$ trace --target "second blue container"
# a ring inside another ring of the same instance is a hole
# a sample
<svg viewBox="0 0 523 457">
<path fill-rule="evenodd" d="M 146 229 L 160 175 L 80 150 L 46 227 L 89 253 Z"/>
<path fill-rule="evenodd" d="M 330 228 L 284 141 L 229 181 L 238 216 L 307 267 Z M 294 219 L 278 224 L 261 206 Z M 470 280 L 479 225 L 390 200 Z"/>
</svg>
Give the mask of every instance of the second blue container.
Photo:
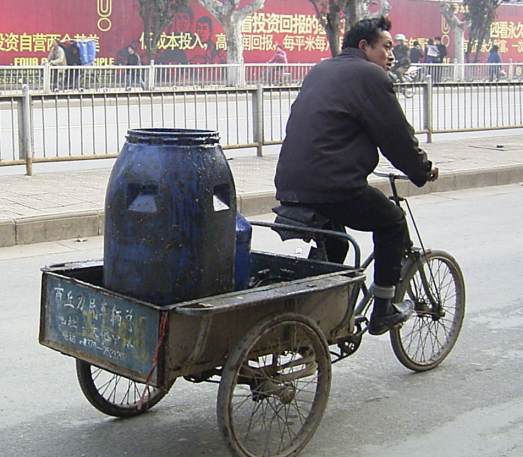
<svg viewBox="0 0 523 457">
<path fill-rule="evenodd" d="M 235 290 L 243 290 L 249 288 L 250 272 L 250 257 L 251 249 L 252 227 L 245 217 L 238 213 L 236 217 L 236 242 L 235 265 Z"/>
</svg>

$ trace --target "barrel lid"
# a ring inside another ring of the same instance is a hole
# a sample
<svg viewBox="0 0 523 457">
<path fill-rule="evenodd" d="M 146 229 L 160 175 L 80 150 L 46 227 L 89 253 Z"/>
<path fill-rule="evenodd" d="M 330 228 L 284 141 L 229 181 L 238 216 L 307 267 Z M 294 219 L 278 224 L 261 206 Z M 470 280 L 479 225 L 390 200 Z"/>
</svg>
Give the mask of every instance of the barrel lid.
<svg viewBox="0 0 523 457">
<path fill-rule="evenodd" d="M 160 128 L 149 128 L 145 129 L 129 129 L 126 137 L 128 142 L 133 143 L 160 144 L 191 145 L 214 145 L 219 143 L 219 135 L 217 131 L 196 129 L 182 129 Z"/>
</svg>

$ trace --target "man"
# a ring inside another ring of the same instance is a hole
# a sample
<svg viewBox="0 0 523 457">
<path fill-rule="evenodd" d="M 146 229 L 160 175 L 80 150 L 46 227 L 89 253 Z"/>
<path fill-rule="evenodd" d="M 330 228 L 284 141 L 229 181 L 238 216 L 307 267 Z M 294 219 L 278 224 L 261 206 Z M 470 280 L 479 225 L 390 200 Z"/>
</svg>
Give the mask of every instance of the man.
<svg viewBox="0 0 523 457">
<path fill-rule="evenodd" d="M 288 63 L 287 54 L 283 47 L 278 43 L 276 43 L 275 53 L 267 63 L 274 64 L 274 68 L 269 68 L 267 73 L 268 77 L 268 83 L 283 83 L 283 76 L 286 69 L 285 66 Z"/>
<path fill-rule="evenodd" d="M 424 54 L 420 44 L 416 39 L 413 43 L 413 47 L 410 49 L 409 54 L 409 58 L 411 62 L 411 63 L 415 63 L 417 64 L 423 62 L 424 56 Z"/>
<path fill-rule="evenodd" d="M 291 110 L 275 176 L 276 196 L 283 204 L 308 206 L 338 224 L 358 230 L 373 232 L 375 260 L 374 283 L 372 288 L 375 299 L 369 326 L 370 334 L 383 334 L 409 317 L 392 303 L 400 276 L 401 262 L 407 240 L 407 227 L 404 213 L 381 192 L 367 184 L 367 177 L 378 164 L 378 147 L 388 160 L 419 186 L 437 178 L 438 173 L 419 146 L 412 128 L 408 123 L 396 98 L 387 73 L 392 61 L 392 40 L 389 32 L 391 24 L 387 17 L 359 20 L 344 37 L 342 53 L 338 56 L 321 62 L 310 71 Z"/>
<path fill-rule="evenodd" d="M 501 58 L 498 52 L 500 48 L 496 45 L 493 45 L 490 50 L 488 56 L 487 63 L 490 64 L 488 68 L 489 68 L 489 81 L 496 81 L 500 78 L 501 68 Z"/>
<path fill-rule="evenodd" d="M 442 43 L 440 35 L 434 38 L 436 48 L 437 48 L 438 52 L 438 56 L 435 62 L 438 63 L 443 64 L 447 62 L 447 47 Z M 434 77 L 434 82 L 440 82 L 445 74 L 446 70 L 443 66 L 439 66 L 435 68 Z"/>
<path fill-rule="evenodd" d="M 135 86 L 135 84 L 139 82 L 143 89 L 144 87 L 144 83 L 141 77 L 141 70 L 134 68 L 128 68 L 126 71 L 126 90 L 131 90 L 131 88 Z M 141 65 L 141 60 L 139 55 L 131 44 L 127 49 L 128 54 L 126 61 L 126 65 L 135 67 Z"/>
<path fill-rule="evenodd" d="M 395 37 L 396 44 L 392 50 L 395 60 L 391 71 L 402 81 L 405 71 L 409 68 L 410 64 L 409 51 L 409 47 L 405 44 L 406 38 L 404 34 L 397 34 Z"/>
<path fill-rule="evenodd" d="M 65 51 L 61 43 L 57 40 L 55 40 L 49 54 L 47 58 L 48 63 L 50 66 L 63 67 L 67 65 L 67 63 Z M 63 81 L 64 71 L 62 70 L 51 70 L 51 86 L 54 91 L 58 91 Z"/>
<path fill-rule="evenodd" d="M 435 44 L 436 48 L 437 46 L 438 52 L 438 63 L 446 63 L 447 61 L 447 47 L 442 43 L 440 35 L 434 38 Z"/>
</svg>

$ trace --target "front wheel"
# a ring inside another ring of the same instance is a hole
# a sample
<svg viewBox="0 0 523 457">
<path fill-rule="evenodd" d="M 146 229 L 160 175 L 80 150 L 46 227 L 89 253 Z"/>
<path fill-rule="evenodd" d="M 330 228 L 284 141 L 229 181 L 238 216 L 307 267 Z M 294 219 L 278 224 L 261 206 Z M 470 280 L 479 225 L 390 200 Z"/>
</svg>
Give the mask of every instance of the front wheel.
<svg viewBox="0 0 523 457">
<path fill-rule="evenodd" d="M 77 358 L 76 365 L 77 377 L 82 391 L 89 402 L 100 411 L 108 415 L 119 417 L 129 417 L 141 414 L 149 409 L 156 404 L 168 393 L 168 389 L 161 389 L 140 383 L 95 366 Z"/>
<path fill-rule="evenodd" d="M 285 314 L 263 321 L 251 329 L 230 354 L 224 367 L 218 395 L 217 413 L 219 426 L 233 454 L 239 457 L 285 457 L 297 454 L 313 436 L 325 409 L 330 389 L 331 373 L 330 357 L 325 337 L 315 322 L 304 316 L 296 314 Z"/>
<path fill-rule="evenodd" d="M 401 301 L 408 298 L 414 303 L 414 311 L 410 319 L 401 326 L 391 330 L 390 337 L 393 350 L 399 361 L 406 367 L 415 371 L 424 371 L 432 369 L 441 363 L 449 354 L 457 340 L 463 321 L 465 310 L 465 285 L 462 272 L 456 260 L 446 252 L 440 251 L 432 251 L 417 259 L 407 270 L 402 280 L 398 286 L 396 300 Z"/>
</svg>

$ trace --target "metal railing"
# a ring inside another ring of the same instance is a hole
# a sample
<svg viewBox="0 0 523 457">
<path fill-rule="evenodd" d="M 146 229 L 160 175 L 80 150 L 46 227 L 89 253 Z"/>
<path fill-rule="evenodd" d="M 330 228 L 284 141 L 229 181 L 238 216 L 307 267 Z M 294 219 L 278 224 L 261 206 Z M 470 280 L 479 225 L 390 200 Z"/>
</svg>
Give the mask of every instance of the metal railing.
<svg viewBox="0 0 523 457">
<path fill-rule="evenodd" d="M 211 129 L 219 131 L 222 145 L 226 149 L 254 148 L 260 156 L 264 145 L 278 144 L 283 141 L 287 119 L 293 102 L 299 91 L 299 85 L 263 86 L 231 88 L 180 89 L 159 91 L 145 90 L 124 92 L 120 91 L 46 94 L 40 93 L 0 96 L 0 165 L 27 164 L 28 170 L 32 161 L 60 161 L 115 157 L 123 145 L 127 130 L 131 128 L 166 127 Z M 425 134 L 430 142 L 433 133 L 513 128 L 523 128 L 523 82 L 433 83 L 430 77 L 424 82 L 395 85 L 397 96 L 407 118 L 418 134 Z"/>
<path fill-rule="evenodd" d="M 177 88 L 222 87 L 238 87 L 255 86 L 259 84 L 272 86 L 300 84 L 314 64 L 254 64 L 232 65 L 159 65 L 154 64 L 145 66 L 75 66 L 51 67 L 47 65 L 31 67 L 0 66 L 0 92 L 9 93 L 21 91 L 24 85 L 28 85 L 32 92 L 51 93 L 51 92 L 108 91 L 150 90 L 160 91 Z M 411 64 L 418 69 L 417 80 L 424 81 L 429 74 L 435 83 L 446 82 L 515 81 L 523 80 L 523 63 L 510 63 L 503 64 Z"/>
<path fill-rule="evenodd" d="M 61 92 L 132 90 L 155 90 L 159 91 L 176 88 L 221 87 L 236 87 L 255 86 L 259 84 L 276 85 L 300 84 L 307 73 L 314 64 L 254 64 L 232 65 L 162 65 L 154 64 L 145 66 L 66 66 L 54 67 L 46 65 L 38 67 L 24 67 L 0 66 L 0 92 L 21 91 L 26 84 L 32 92 L 38 91 L 44 93 Z"/>
</svg>

